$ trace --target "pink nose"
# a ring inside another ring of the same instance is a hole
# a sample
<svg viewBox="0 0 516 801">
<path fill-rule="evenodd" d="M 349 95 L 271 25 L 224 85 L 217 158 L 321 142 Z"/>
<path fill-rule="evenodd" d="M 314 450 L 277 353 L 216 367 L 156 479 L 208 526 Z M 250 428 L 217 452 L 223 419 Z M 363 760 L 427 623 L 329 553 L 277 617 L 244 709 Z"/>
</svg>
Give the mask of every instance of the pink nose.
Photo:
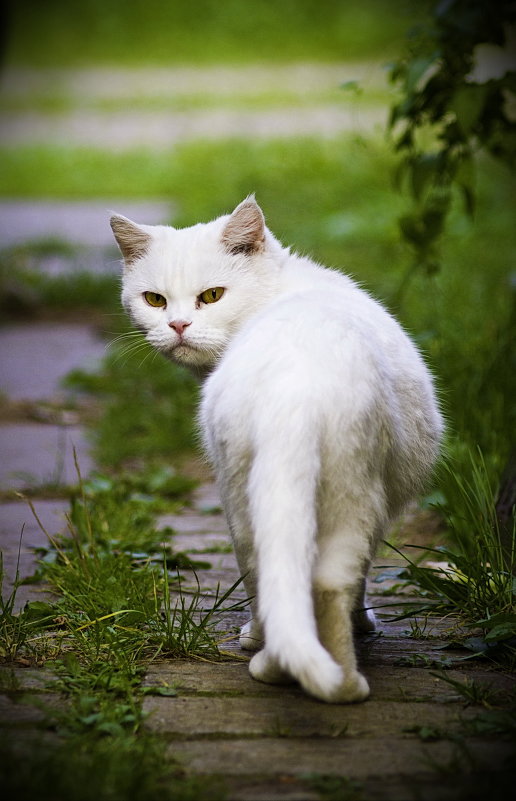
<svg viewBox="0 0 516 801">
<path fill-rule="evenodd" d="M 185 328 L 192 324 L 191 322 L 182 320 L 169 321 L 168 325 L 180 336 L 182 336 Z"/>
</svg>

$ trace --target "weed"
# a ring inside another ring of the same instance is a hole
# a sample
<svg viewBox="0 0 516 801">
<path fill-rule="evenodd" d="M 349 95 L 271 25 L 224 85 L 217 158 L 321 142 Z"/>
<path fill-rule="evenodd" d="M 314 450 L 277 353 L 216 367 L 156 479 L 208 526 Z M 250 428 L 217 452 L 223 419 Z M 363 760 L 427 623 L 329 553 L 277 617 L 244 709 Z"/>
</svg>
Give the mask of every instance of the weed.
<svg viewBox="0 0 516 801">
<path fill-rule="evenodd" d="M 39 601 L 28 602 L 21 613 L 14 613 L 17 591 L 20 584 L 19 571 L 19 552 L 15 578 L 13 586 L 9 593 L 4 596 L 4 577 L 3 555 L 0 550 L 0 662 L 12 662 L 25 653 L 35 654 L 36 650 L 34 646 L 38 633 L 52 626 L 58 613 L 55 605 Z M 20 537 L 20 549 L 22 539 L 23 531 Z"/>
<path fill-rule="evenodd" d="M 191 449 L 194 443 L 194 407 L 197 391 L 194 379 L 185 371 L 169 362 L 149 346 L 141 335 L 130 335 L 127 345 L 125 338 L 111 348 L 100 373 L 94 375 L 75 370 L 68 378 L 68 386 L 100 396 L 103 402 L 103 414 L 96 428 L 95 453 L 99 463 L 110 468 L 118 468 L 125 463 L 136 465 L 161 465 L 154 475 L 159 478 L 163 462 L 170 460 L 171 454 Z M 159 485 L 150 486 L 150 490 L 163 489 Z M 172 475 L 167 480 L 172 483 Z"/>
<path fill-rule="evenodd" d="M 362 801 L 365 799 L 363 786 L 361 782 L 340 776 L 311 773 L 301 776 L 307 783 L 309 787 L 319 793 L 321 801 Z"/>
<path fill-rule="evenodd" d="M 416 734 L 422 742 L 431 742 L 446 739 L 446 734 L 436 727 L 425 725 L 414 725 L 416 726 L 408 727 L 403 729 L 404 732 Z"/>
<path fill-rule="evenodd" d="M 393 546 L 394 550 L 406 560 L 407 566 L 400 578 L 425 599 L 425 603 L 395 618 L 401 619 L 417 613 L 446 615 L 452 613 L 464 627 L 482 630 L 484 647 L 475 649 L 494 658 L 513 659 L 516 645 L 516 628 L 515 579 L 512 571 L 515 559 L 516 528 L 509 547 L 501 538 L 495 509 L 495 498 L 485 463 L 480 455 L 473 461 L 470 480 L 465 479 L 448 464 L 445 468 L 448 478 L 448 485 L 454 487 L 454 499 L 441 505 L 441 510 L 447 518 L 452 540 L 452 546 L 421 549 L 424 556 L 431 554 L 439 558 L 438 562 L 413 561 L 406 553 Z"/>
<path fill-rule="evenodd" d="M 443 674 L 431 673 L 437 678 L 450 684 L 465 700 L 469 704 L 478 705 L 482 705 L 488 708 L 491 708 L 500 702 L 505 694 L 489 685 L 467 678 L 463 681 L 459 681 Z M 508 699 L 504 696 L 503 700 L 506 703 Z"/>
<path fill-rule="evenodd" d="M 44 653 L 47 667 L 55 676 L 51 689 L 67 702 L 63 703 L 33 701 L 45 711 L 45 726 L 60 738 L 50 748 L 43 743 L 23 756 L 26 770 L 20 771 L 16 739 L 0 748 L 2 787 L 14 797 L 29 798 L 37 791 L 38 798 L 78 801 L 130 798 L 152 801 L 157 797 L 168 799 L 223 799 L 221 783 L 185 778 L 164 753 L 165 744 L 143 728 L 142 697 L 150 692 L 173 696 L 177 692 L 171 687 L 141 688 L 146 663 L 159 655 L 171 657 L 201 654 L 215 660 L 220 657 L 213 634 L 217 616 L 234 607 L 227 602 L 236 585 L 210 599 L 198 590 L 185 599 L 179 579 L 171 585 L 168 566 L 174 554 L 162 545 L 163 532 L 153 530 L 152 503 L 139 497 L 130 502 L 136 479 L 113 486 L 108 478 L 98 476 L 86 483 L 79 476 L 79 485 L 72 502 L 68 536 L 55 537 L 46 531 L 50 545 L 39 572 L 59 596 L 55 604 L 31 602 L 18 615 L 13 612 L 18 581 L 0 609 L 0 656 L 8 662 L 22 655 L 36 661 Z M 177 498 L 180 485 L 169 475 L 150 473 L 150 479 Z M 162 552 L 160 565 L 155 558 L 159 547 Z M 16 689 L 11 680 L 3 688 Z"/>
<path fill-rule="evenodd" d="M 166 755 L 166 743 L 160 738 L 144 731 L 140 735 L 105 733 L 102 737 L 92 731 L 88 734 L 72 735 L 58 744 L 48 745 L 44 741 L 31 743 L 30 750 L 23 754 L 24 768 L 20 770 L 20 755 L 10 741 L 0 743 L 0 767 L 2 774 L 2 787 L 7 796 L 25 801 L 36 797 L 42 801 L 117 801 L 129 798 L 133 801 L 154 801 L 158 798 L 164 801 L 220 801 L 226 796 L 220 781 L 187 777 Z"/>
<path fill-rule="evenodd" d="M 418 639 L 425 639 L 432 635 L 427 633 L 428 621 L 428 616 L 424 616 L 422 624 L 418 618 L 414 618 L 411 620 L 409 620 L 410 628 L 410 632 L 407 633 L 411 638 Z"/>
</svg>

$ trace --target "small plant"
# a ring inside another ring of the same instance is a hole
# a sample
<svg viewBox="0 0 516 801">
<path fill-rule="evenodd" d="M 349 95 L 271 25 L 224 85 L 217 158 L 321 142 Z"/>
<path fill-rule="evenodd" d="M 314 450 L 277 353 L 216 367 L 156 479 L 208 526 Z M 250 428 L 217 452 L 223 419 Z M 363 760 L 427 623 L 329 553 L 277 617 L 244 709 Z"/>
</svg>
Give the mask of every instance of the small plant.
<svg viewBox="0 0 516 801">
<path fill-rule="evenodd" d="M 406 585 L 413 587 L 424 600 L 423 604 L 396 618 L 401 619 L 418 614 L 455 615 L 461 626 L 482 631 L 484 647 L 478 650 L 495 658 L 513 659 L 516 651 L 516 580 L 514 576 L 516 530 L 509 544 L 501 537 L 495 508 L 495 496 L 481 454 L 472 461 L 470 478 L 466 479 L 453 469 L 451 463 L 445 466 L 450 499 L 439 507 L 447 521 L 452 542 L 450 546 L 423 549 L 422 559 L 412 560 L 405 552 L 393 547 L 408 563 L 401 577 Z M 426 562 L 421 560 L 431 553 L 436 561 Z"/>
<path fill-rule="evenodd" d="M 33 644 L 38 633 L 52 626 L 58 613 L 56 607 L 48 603 L 35 601 L 27 603 L 21 612 L 15 613 L 15 608 L 17 591 L 20 584 L 19 573 L 19 552 L 15 580 L 12 588 L 5 598 L 3 591 L 5 578 L 3 563 L 3 555 L 0 550 L 0 662 L 12 662 L 19 657 L 29 654 L 34 655 L 36 650 Z M 20 539 L 21 546 L 22 532 Z"/>
<path fill-rule="evenodd" d="M 495 706 L 502 700 L 502 693 L 491 686 L 474 680 L 467 677 L 464 681 L 459 681 L 444 674 L 431 673 L 437 678 L 450 684 L 464 699 L 469 704 L 478 705 L 482 705 L 489 709 Z"/>
<path fill-rule="evenodd" d="M 364 801 L 365 798 L 363 785 L 359 782 L 346 777 L 341 776 L 320 774 L 312 773 L 301 777 L 307 781 L 309 787 L 319 793 L 320 801 Z"/>
<path fill-rule="evenodd" d="M 428 616 L 424 616 L 422 623 L 418 618 L 414 617 L 413 619 L 409 620 L 410 628 L 409 637 L 416 639 L 424 639 L 431 635 L 427 633 L 428 620 Z"/>
<path fill-rule="evenodd" d="M 185 371 L 169 362 L 149 346 L 141 334 L 127 330 L 112 345 L 105 359 L 100 373 L 92 374 L 77 370 L 70 373 L 67 379 L 68 386 L 102 397 L 102 415 L 97 425 L 95 439 L 97 460 L 105 467 L 118 469 L 125 464 L 160 467 L 170 456 L 192 448 L 194 441 L 194 405 L 197 389 L 194 379 Z"/>
<path fill-rule="evenodd" d="M 219 616 L 243 604 L 228 602 L 239 581 L 225 592 L 215 591 L 215 596 L 183 590 L 181 579 L 169 575 L 177 555 L 162 540 L 171 533 L 154 530 L 154 515 L 168 495 L 168 504 L 191 486 L 168 472 L 150 472 L 144 477 L 126 477 L 117 483 L 101 475 L 85 483 L 78 469 L 79 483 L 72 499 L 68 535 L 57 537 L 46 531 L 49 542 L 38 572 L 58 595 L 56 603 L 31 602 L 17 615 L 14 610 L 18 575 L 12 592 L 0 605 L 0 658 L 9 663 L 23 655 L 25 662 L 38 660 L 44 655 L 46 667 L 53 672 L 52 690 L 67 702 L 38 704 L 45 714 L 45 725 L 60 736 L 57 745 L 35 749 L 26 757 L 27 769 L 21 772 L 7 742 L 0 746 L 3 789 L 14 797 L 38 797 L 46 801 L 83 801 L 125 798 L 153 801 L 158 797 L 172 801 L 202 799 L 213 801 L 225 797 L 220 784 L 185 778 L 164 753 L 165 744 L 143 727 L 142 700 L 146 694 L 176 695 L 174 687 L 141 688 L 146 663 L 158 657 L 196 656 L 220 659 L 214 632 Z M 157 502 L 141 491 L 157 485 L 162 494 Z M 15 692 L 11 680 L 3 691 Z M 0 583 L 4 574 L 0 560 Z"/>
</svg>

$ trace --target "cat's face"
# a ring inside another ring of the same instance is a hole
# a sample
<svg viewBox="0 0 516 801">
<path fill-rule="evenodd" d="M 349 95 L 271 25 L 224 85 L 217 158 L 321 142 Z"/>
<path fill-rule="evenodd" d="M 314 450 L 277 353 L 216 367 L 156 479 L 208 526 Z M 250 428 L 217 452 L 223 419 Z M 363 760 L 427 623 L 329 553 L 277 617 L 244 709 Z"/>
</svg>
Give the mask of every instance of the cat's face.
<svg viewBox="0 0 516 801">
<path fill-rule="evenodd" d="M 274 294 L 278 274 L 277 257 L 280 247 L 265 228 L 263 216 L 254 199 L 246 199 L 232 214 L 209 223 L 182 229 L 160 226 L 137 225 L 120 216 L 114 216 L 110 223 L 125 260 L 122 289 L 122 301 L 134 324 L 144 332 L 149 343 L 176 362 L 204 370 L 214 365 L 241 324 Z"/>
</svg>

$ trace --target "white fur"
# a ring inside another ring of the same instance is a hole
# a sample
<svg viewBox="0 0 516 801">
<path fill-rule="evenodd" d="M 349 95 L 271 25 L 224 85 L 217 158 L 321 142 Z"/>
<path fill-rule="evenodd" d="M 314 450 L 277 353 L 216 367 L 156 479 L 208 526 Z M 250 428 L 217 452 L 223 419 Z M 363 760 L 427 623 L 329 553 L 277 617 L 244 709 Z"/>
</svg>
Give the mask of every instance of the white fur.
<svg viewBox="0 0 516 801">
<path fill-rule="evenodd" d="M 187 229 L 139 226 L 150 236 L 148 252 L 125 270 L 122 298 L 126 308 L 152 344 L 177 361 L 207 375 L 203 390 L 199 419 L 206 449 L 214 466 L 242 574 L 253 603 L 253 619 L 242 631 L 241 646 L 259 651 L 250 662 L 250 672 L 257 680 L 279 682 L 294 678 L 313 696 L 329 702 L 362 701 L 369 693 L 367 682 L 357 669 L 353 641 L 353 624 L 362 631 L 374 628 L 374 615 L 364 610 L 364 579 L 376 544 L 390 522 L 419 491 L 436 458 L 442 426 L 430 376 L 412 342 L 385 309 L 347 277 L 289 253 L 264 229 L 265 240 L 253 252 L 233 253 L 222 242 L 230 219 L 234 228 L 243 205 L 251 216 L 258 207 L 248 199 L 229 216 Z M 209 287 L 225 287 L 224 295 L 218 302 L 200 307 L 196 298 Z M 144 291 L 157 292 L 167 298 L 167 308 L 152 308 L 141 298 Z M 190 321 L 182 346 L 168 322 L 179 319 Z"/>
</svg>

